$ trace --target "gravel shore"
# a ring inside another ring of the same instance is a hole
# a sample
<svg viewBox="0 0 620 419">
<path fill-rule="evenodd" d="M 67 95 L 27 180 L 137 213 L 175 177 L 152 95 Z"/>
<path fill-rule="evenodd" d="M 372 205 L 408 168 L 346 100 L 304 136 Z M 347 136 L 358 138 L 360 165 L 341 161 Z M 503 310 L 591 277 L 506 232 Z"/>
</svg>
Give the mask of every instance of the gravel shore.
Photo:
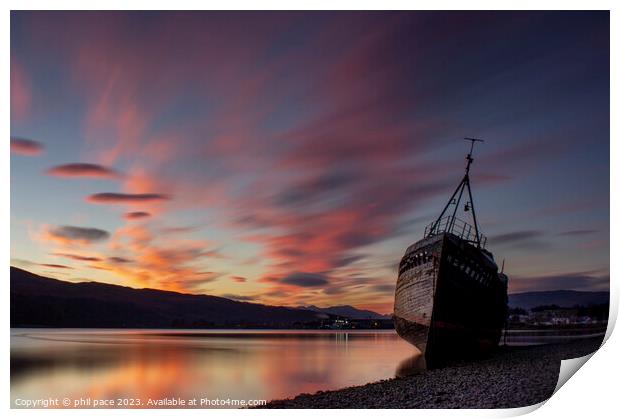
<svg viewBox="0 0 620 419">
<path fill-rule="evenodd" d="M 314 394 L 302 394 L 292 399 L 270 401 L 265 407 L 270 408 L 509 408 L 526 406 L 542 402 L 551 396 L 557 383 L 561 360 L 580 357 L 593 352 L 600 347 L 603 338 L 592 338 L 567 343 L 529 347 L 501 347 L 493 355 L 486 359 L 468 363 L 462 362 L 440 369 L 424 371 L 416 375 L 392 379 L 334 391 L 318 392 Z"/>
</svg>

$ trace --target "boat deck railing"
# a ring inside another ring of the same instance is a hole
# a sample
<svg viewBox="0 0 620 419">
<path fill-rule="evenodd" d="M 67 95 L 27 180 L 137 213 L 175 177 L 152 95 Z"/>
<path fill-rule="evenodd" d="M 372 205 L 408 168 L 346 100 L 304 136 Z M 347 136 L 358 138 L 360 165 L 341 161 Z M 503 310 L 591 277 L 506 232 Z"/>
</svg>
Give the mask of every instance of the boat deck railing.
<svg viewBox="0 0 620 419">
<path fill-rule="evenodd" d="M 446 232 L 454 235 L 462 239 L 472 243 L 478 243 L 474 226 L 456 217 L 450 216 L 445 216 L 438 221 L 430 224 L 425 228 L 424 237 L 425 238 Z M 487 237 L 479 233 L 478 232 L 480 247 L 483 248 L 486 246 Z"/>
</svg>

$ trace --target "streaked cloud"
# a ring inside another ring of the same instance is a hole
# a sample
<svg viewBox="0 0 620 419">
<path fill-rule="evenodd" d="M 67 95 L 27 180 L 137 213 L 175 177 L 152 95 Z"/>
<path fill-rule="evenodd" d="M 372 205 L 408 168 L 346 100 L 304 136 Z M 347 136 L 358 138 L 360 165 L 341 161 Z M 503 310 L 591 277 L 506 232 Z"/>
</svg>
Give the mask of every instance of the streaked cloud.
<svg viewBox="0 0 620 419">
<path fill-rule="evenodd" d="M 107 231 L 96 228 L 81 227 L 73 226 L 57 226 L 53 227 L 48 227 L 44 229 L 42 236 L 45 239 L 66 245 L 75 244 L 90 244 L 108 239 L 110 235 Z"/>
<path fill-rule="evenodd" d="M 123 215 L 123 217 L 127 220 L 137 220 L 147 218 L 152 216 L 149 212 L 141 211 L 135 211 L 133 212 L 128 212 Z"/>
<path fill-rule="evenodd" d="M 114 256 L 113 257 L 109 257 L 107 260 L 113 263 L 120 263 L 122 264 L 134 262 L 130 259 Z"/>
<path fill-rule="evenodd" d="M 44 147 L 40 142 L 29 139 L 22 138 L 16 137 L 11 137 L 10 141 L 11 151 L 12 153 L 27 156 L 36 156 L 42 153 Z"/>
<path fill-rule="evenodd" d="M 525 230 L 523 231 L 517 231 L 496 235 L 489 237 L 488 242 L 490 246 L 503 246 L 523 249 L 528 248 L 533 250 L 545 248 L 548 244 L 543 240 L 545 236 L 544 232 L 533 230 Z"/>
<path fill-rule="evenodd" d="M 395 284 L 375 284 L 377 285 L 372 285 L 370 288 L 374 291 L 384 294 L 390 294 L 390 295 L 394 294 L 395 290 Z"/>
<path fill-rule="evenodd" d="M 598 291 L 600 290 L 605 291 L 609 289 L 609 275 L 598 271 L 586 271 L 584 272 L 570 272 L 558 274 L 524 277 L 510 277 L 509 284 L 510 292 L 530 291 L 565 290 Z"/>
<path fill-rule="evenodd" d="M 49 268 L 66 269 L 74 269 L 73 267 L 65 265 L 59 264 L 43 263 L 38 265 Z"/>
<path fill-rule="evenodd" d="M 522 13 L 301 12 L 281 13 L 259 12 L 176 12 L 172 13 L 18 12 L 11 62 L 12 107 L 33 124 L 12 114 L 12 126 L 21 135 L 35 135 L 39 126 L 50 130 L 44 169 L 62 161 L 86 161 L 97 167 L 56 167 L 59 175 L 111 178 L 112 166 L 123 173 L 117 189 L 93 189 L 89 182 L 55 182 L 54 190 L 40 190 L 28 175 L 11 179 L 16 203 L 23 209 L 41 203 L 35 223 L 73 223 L 91 218 L 107 222 L 110 215 L 122 224 L 104 224 L 112 236 L 102 261 L 92 261 L 102 275 L 137 286 L 196 292 L 231 293 L 250 293 L 258 301 L 284 305 L 302 299 L 304 304 L 329 305 L 335 301 L 389 311 L 393 296 L 389 284 L 404 248 L 417 238 L 462 175 L 462 135 L 479 135 L 489 140 L 476 153 L 472 175 L 483 228 L 490 233 L 489 247 L 517 270 L 549 269 L 570 263 L 596 266 L 609 247 L 604 237 L 577 230 L 570 216 L 578 212 L 580 226 L 596 225 L 602 233 L 608 220 L 608 17 Z M 87 203 L 103 204 L 85 215 L 74 198 L 103 190 L 116 191 L 86 196 Z M 590 187 L 577 203 L 570 184 Z M 588 159 L 583 158 L 582 138 L 588 136 Z M 491 45 L 479 41 L 499 36 L 504 42 Z M 57 236 L 51 245 L 77 243 Z M 577 244 L 565 239 L 581 236 L 589 239 Z M 26 175 L 34 162 L 21 161 Z M 118 254 L 132 264 L 107 258 Z M 448 59 L 461 67 L 442 65 Z M 59 75 L 52 84 L 46 74 Z M 45 209 L 57 204 L 62 212 Z M 494 106 L 500 99 L 510 106 Z M 469 101 L 474 90 L 479 101 Z"/>
<path fill-rule="evenodd" d="M 588 229 L 580 229 L 576 230 L 572 230 L 564 231 L 557 234 L 560 236 L 570 236 L 568 237 L 575 236 L 587 236 L 598 232 L 598 230 Z"/>
<path fill-rule="evenodd" d="M 501 244 L 517 242 L 542 237 L 543 233 L 540 231 L 536 231 L 530 230 L 528 231 L 522 231 L 506 233 L 490 237 L 489 239 L 493 241 L 494 244 Z"/>
<path fill-rule="evenodd" d="M 10 63 L 10 92 L 11 118 L 21 120 L 27 117 L 31 110 L 32 100 L 32 88 L 29 77 L 27 75 L 24 67 L 15 57 L 11 56 Z"/>
<path fill-rule="evenodd" d="M 128 204 L 145 203 L 162 201 L 171 199 L 168 195 L 156 193 L 138 193 L 134 194 L 128 193 L 97 193 L 87 197 L 87 201 L 92 203 L 111 204 Z"/>
<path fill-rule="evenodd" d="M 113 169 L 101 165 L 89 163 L 71 163 L 52 167 L 45 172 L 49 175 L 58 177 L 79 178 L 84 177 L 89 178 L 117 178 L 121 175 Z"/>
<path fill-rule="evenodd" d="M 193 232 L 197 230 L 198 228 L 194 226 L 181 226 L 177 227 L 166 227 L 161 229 L 160 232 L 164 234 L 181 234 Z"/>
<path fill-rule="evenodd" d="M 327 285 L 329 282 L 325 275 L 300 272 L 296 272 L 286 276 L 280 280 L 281 283 L 301 287 L 318 287 Z"/>
<path fill-rule="evenodd" d="M 76 254 L 65 253 L 55 252 L 57 253 L 52 253 L 52 255 L 61 257 L 74 260 L 76 261 L 95 262 L 99 262 L 103 260 L 102 258 L 93 256 L 87 256 Z"/>
</svg>

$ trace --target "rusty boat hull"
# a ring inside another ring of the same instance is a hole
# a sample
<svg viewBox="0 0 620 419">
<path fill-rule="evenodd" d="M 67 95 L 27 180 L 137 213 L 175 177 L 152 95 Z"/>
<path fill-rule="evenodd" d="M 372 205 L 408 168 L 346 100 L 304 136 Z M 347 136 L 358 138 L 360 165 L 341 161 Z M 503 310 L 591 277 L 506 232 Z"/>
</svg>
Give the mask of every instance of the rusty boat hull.
<svg viewBox="0 0 620 419">
<path fill-rule="evenodd" d="M 394 315 L 395 329 L 401 337 L 419 349 L 424 355 L 428 366 L 438 365 L 454 359 L 482 356 L 498 345 L 507 314 L 507 278 L 500 273 L 491 253 L 451 233 L 444 232 L 423 239 L 410 246 L 401 260 L 395 294 Z"/>
</svg>

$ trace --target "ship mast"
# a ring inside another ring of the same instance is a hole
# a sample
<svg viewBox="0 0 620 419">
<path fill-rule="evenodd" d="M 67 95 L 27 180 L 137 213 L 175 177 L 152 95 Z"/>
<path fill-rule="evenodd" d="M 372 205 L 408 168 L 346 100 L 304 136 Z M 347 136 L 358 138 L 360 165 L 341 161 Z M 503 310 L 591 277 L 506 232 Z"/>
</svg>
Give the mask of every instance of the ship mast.
<svg viewBox="0 0 620 419">
<path fill-rule="evenodd" d="M 465 203 L 464 211 L 469 211 L 471 209 L 474 225 L 475 240 L 472 241 L 479 249 L 481 246 L 481 236 L 478 227 L 474 204 L 473 196 L 471 190 L 469 175 L 470 167 L 473 161 L 473 149 L 476 142 L 484 142 L 484 140 L 475 138 L 470 138 L 466 137 L 465 140 L 471 142 L 470 150 L 466 157 L 467 163 L 464 176 L 445 206 L 437 219 L 431 226 L 429 234 L 430 235 L 438 234 L 440 223 L 449 207 L 453 203 L 455 206 L 452 215 L 449 219 L 447 228 L 443 231 L 451 233 L 453 231 L 456 218 L 456 214 L 463 196 L 464 192 L 466 188 L 469 197 L 469 201 Z M 458 197 L 456 200 L 455 198 L 458 193 Z"/>
</svg>

